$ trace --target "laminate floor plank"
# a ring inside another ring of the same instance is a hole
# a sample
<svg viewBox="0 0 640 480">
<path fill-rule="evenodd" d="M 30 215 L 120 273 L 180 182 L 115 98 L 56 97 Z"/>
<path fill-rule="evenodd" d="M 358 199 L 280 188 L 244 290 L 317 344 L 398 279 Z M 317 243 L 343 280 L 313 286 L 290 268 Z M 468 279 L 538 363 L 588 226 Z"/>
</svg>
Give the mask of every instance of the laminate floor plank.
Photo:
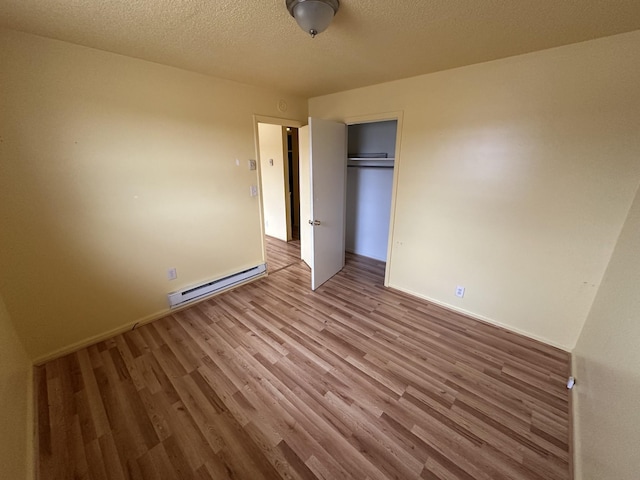
<svg viewBox="0 0 640 480">
<path fill-rule="evenodd" d="M 268 276 L 38 367 L 35 373 L 39 479 L 44 480 L 79 478 L 92 480 L 185 479 L 309 480 L 314 479 L 569 480 L 568 394 L 563 384 L 569 370 L 569 353 L 382 286 L 385 263 L 349 254 L 344 270 L 312 293 L 308 268 L 300 259 L 299 241 L 287 243 L 266 237 Z"/>
</svg>

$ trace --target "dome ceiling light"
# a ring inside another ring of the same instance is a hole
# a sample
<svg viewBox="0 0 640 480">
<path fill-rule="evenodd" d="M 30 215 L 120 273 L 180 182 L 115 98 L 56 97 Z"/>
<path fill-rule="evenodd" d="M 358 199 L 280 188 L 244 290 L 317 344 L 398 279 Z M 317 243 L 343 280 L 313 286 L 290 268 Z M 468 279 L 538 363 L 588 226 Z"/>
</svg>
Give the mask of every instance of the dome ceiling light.
<svg viewBox="0 0 640 480">
<path fill-rule="evenodd" d="M 297 22 L 299 26 L 313 38 L 318 34 L 324 31 L 328 27 L 339 8 L 339 0 L 286 0 L 287 9 Z"/>
</svg>

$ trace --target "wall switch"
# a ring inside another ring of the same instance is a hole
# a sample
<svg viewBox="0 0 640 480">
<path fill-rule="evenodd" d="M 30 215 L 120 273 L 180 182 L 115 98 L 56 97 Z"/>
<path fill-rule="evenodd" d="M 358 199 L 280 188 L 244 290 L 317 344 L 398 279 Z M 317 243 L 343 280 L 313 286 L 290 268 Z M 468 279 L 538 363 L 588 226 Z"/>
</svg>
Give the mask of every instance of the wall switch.
<svg viewBox="0 0 640 480">
<path fill-rule="evenodd" d="M 461 286 L 457 286 L 455 291 L 455 295 L 458 297 L 463 298 L 465 293 L 465 287 Z"/>
<path fill-rule="evenodd" d="M 256 197 L 258 194 L 258 190 L 257 186 L 253 185 L 251 185 L 250 188 L 250 196 L 252 197 Z"/>
<path fill-rule="evenodd" d="M 273 159 L 269 159 L 269 165 L 272 166 L 274 165 L 274 161 Z"/>
<path fill-rule="evenodd" d="M 256 170 L 257 166 L 256 164 L 256 160 L 251 160 L 251 158 L 248 162 L 249 170 Z"/>
<path fill-rule="evenodd" d="M 177 278 L 177 272 L 176 268 L 172 268 L 167 271 L 167 276 L 168 280 L 173 280 Z"/>
</svg>

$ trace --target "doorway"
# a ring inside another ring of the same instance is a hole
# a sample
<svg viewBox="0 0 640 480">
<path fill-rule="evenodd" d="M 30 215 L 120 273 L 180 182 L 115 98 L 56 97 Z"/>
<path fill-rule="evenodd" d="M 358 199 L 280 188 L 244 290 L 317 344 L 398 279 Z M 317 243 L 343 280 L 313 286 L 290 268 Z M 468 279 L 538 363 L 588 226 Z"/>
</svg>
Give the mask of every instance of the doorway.
<svg viewBox="0 0 640 480">
<path fill-rule="evenodd" d="M 300 227 L 300 192 L 299 177 L 298 122 L 261 117 L 256 117 L 256 149 L 258 154 L 261 209 L 264 236 L 263 243 L 265 259 L 269 273 L 279 270 L 300 259 L 299 249 Z M 287 242 L 285 246 L 282 242 Z"/>
<path fill-rule="evenodd" d="M 299 144 L 298 129 L 294 127 L 284 127 L 284 132 L 286 136 L 287 159 L 285 176 L 288 181 L 288 202 L 287 206 L 288 214 L 288 241 L 299 241 L 300 237 L 300 196 L 299 173 Z"/>
<path fill-rule="evenodd" d="M 387 261 L 393 192 L 396 142 L 398 127 L 397 119 L 363 123 L 348 124 L 348 142 L 345 249 L 348 253 L 352 253 L 384 262 Z"/>
<path fill-rule="evenodd" d="M 299 170 L 298 128 L 294 127 L 269 124 L 260 122 L 258 126 L 258 139 L 261 177 L 260 175 L 263 208 L 264 228 L 266 235 L 285 241 L 291 241 L 299 239 L 300 231 L 300 203 Z"/>
</svg>

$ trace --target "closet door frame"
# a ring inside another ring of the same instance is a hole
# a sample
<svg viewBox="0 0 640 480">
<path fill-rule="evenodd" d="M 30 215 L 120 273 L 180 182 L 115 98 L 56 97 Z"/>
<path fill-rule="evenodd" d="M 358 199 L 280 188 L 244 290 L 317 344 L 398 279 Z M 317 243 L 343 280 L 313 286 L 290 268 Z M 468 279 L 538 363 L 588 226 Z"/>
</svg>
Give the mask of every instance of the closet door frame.
<svg viewBox="0 0 640 480">
<path fill-rule="evenodd" d="M 390 269 L 392 262 L 393 243 L 397 194 L 398 178 L 401 167 L 401 144 L 403 117 L 403 111 L 390 112 L 353 117 L 344 118 L 344 123 L 348 126 L 357 124 L 374 123 L 385 121 L 397 121 L 397 125 L 395 149 L 395 158 L 394 162 L 390 218 L 389 221 L 389 232 L 387 246 L 387 252 L 384 282 L 384 286 L 389 286 L 389 281 Z"/>
</svg>

